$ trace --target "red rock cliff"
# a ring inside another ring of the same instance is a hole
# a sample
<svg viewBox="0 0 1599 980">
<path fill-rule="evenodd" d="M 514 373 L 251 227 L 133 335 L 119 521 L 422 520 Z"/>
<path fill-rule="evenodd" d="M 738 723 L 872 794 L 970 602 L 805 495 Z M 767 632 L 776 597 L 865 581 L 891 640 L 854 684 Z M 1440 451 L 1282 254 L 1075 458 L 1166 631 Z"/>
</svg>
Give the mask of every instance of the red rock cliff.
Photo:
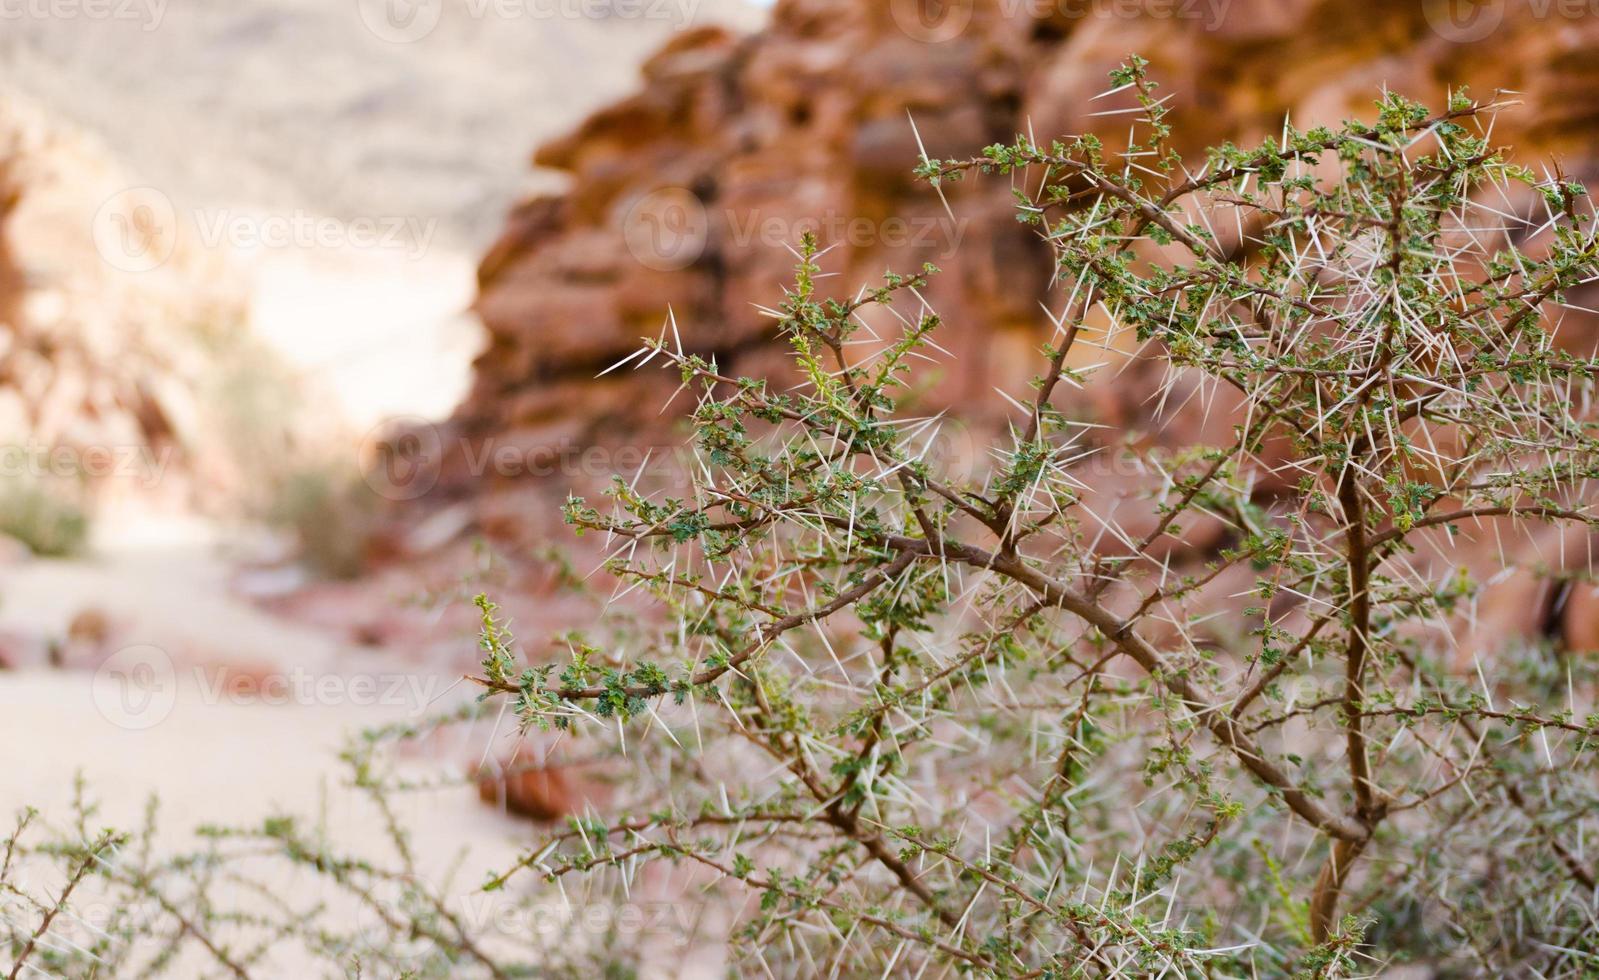
<svg viewBox="0 0 1599 980">
<path fill-rule="evenodd" d="M 158 259 L 148 268 L 131 267 L 98 236 L 121 231 L 116 207 L 130 181 L 100 146 L 22 97 L 7 92 L 0 100 L 0 454 L 0 492 L 18 481 L 43 480 L 52 490 L 86 483 L 100 496 L 128 495 L 184 501 L 192 490 L 224 480 L 237 484 L 224 436 L 206 429 L 219 359 L 212 353 L 241 332 L 242 311 L 235 282 L 210 256 L 176 248 L 164 253 L 165 240 L 133 243 Z M 130 224 L 130 240 L 141 231 Z"/>
<path fill-rule="evenodd" d="M 834 249 L 824 263 L 844 291 L 929 260 L 942 268 L 927 297 L 947 323 L 941 339 L 956 357 L 931 399 L 970 414 L 983 404 L 1003 409 L 992 387 L 1018 388 L 1035 372 L 1049 289 L 1046 250 L 1014 217 L 1007 181 L 991 178 L 949 187 L 950 217 L 934 192 L 910 179 L 922 139 L 933 156 L 965 156 L 1024 131 L 1040 139 L 1092 130 L 1119 138 L 1127 118 L 1100 115 L 1107 72 L 1133 51 L 1145 55 L 1172 102 L 1177 139 L 1191 155 L 1221 140 L 1250 140 L 1278 132 L 1287 113 L 1300 128 L 1366 115 L 1383 85 L 1438 105 L 1450 86 L 1516 90 L 1525 105 L 1500 117 L 1495 135 L 1530 166 L 1558 158 L 1569 174 L 1592 180 L 1599 160 L 1599 18 L 1566 18 L 1555 5 L 1507 0 L 1470 7 L 1357 0 L 1246 0 L 1155 3 L 977 0 L 920 5 L 910 0 L 784 0 L 764 32 L 742 39 L 711 29 L 683 36 L 647 63 L 641 93 L 595 115 L 570 136 L 541 148 L 536 162 L 571 174 L 570 191 L 518 207 L 481 269 L 480 312 L 493 338 L 452 426 L 481 454 L 485 445 L 544 462 L 536 478 L 449 456 L 442 492 L 469 497 L 478 526 L 509 542 L 527 541 L 550 527 L 549 496 L 637 467 L 636 447 L 679 441 L 659 412 L 677 380 L 666 372 L 596 374 L 659 332 L 671 307 L 685 346 L 714 357 L 732 373 L 780 377 L 787 367 L 755 305 L 775 301 L 794 261 L 785 246 L 809 225 Z M 1520 572 L 1485 598 L 1477 625 L 1483 637 L 1562 628 L 1571 644 L 1592 646 L 1599 635 L 1591 588 L 1570 597 L 1530 572 Z M 1152 428 L 1148 405 L 1159 368 L 1139 362 L 1078 394 L 1077 410 L 1109 423 L 1120 438 Z M 1173 442 L 1222 438 L 1231 421 L 1223 411 L 1184 414 L 1147 437 Z M 1524 564 L 1558 564 L 1574 542 L 1538 531 L 1518 553 Z M 1567 318 L 1561 338 L 1591 353 L 1595 327 Z M 1111 511 L 1129 488 L 1098 487 Z M 1490 549 L 1460 557 L 1492 572 Z"/>
<path fill-rule="evenodd" d="M 1019 383 L 1031 374 L 1049 280 L 1044 248 L 1013 219 L 1008 185 L 994 178 L 950 187 L 951 219 L 934 193 L 909 177 L 923 140 L 932 155 L 963 156 L 1027 130 L 1041 138 L 1093 129 L 1120 134 L 1126 119 L 1095 115 L 1108 70 L 1136 50 L 1174 97 L 1177 134 L 1187 149 L 1276 132 L 1287 112 L 1300 127 L 1364 114 L 1383 85 L 1438 103 L 1449 85 L 1517 89 L 1528 105 L 1505 117 L 1500 133 L 1527 162 L 1556 153 L 1580 176 L 1599 155 L 1599 19 L 1562 19 L 1552 8 L 1507 0 L 1466 19 L 1452 6 L 1323 0 L 1240 0 L 1168 4 L 1074 3 L 1057 0 L 972 0 L 922 4 L 908 0 L 783 0 L 764 31 L 743 39 L 711 28 L 683 35 L 647 62 L 640 94 L 596 113 L 575 132 L 539 150 L 536 162 L 571 174 L 570 190 L 519 206 L 481 267 L 480 312 L 492 339 L 453 425 L 472 442 L 547 461 L 553 479 L 477 470 L 454 458 L 442 488 L 475 496 L 481 521 L 493 531 L 516 532 L 534 523 L 518 490 L 541 485 L 559 491 L 635 458 L 598 454 L 576 463 L 581 448 L 671 443 L 659 410 L 676 381 L 661 373 L 595 375 L 658 332 L 672 307 L 684 344 L 746 375 L 784 370 L 756 304 L 773 302 L 794 261 L 786 247 L 808 226 L 838 248 L 826 262 L 848 289 L 929 260 L 943 268 L 928 297 L 949 324 L 944 339 L 957 358 L 934 398 L 954 404 L 992 402 L 993 384 Z M 1145 390 L 1136 384 L 1089 395 L 1121 425 L 1135 425 Z"/>
</svg>

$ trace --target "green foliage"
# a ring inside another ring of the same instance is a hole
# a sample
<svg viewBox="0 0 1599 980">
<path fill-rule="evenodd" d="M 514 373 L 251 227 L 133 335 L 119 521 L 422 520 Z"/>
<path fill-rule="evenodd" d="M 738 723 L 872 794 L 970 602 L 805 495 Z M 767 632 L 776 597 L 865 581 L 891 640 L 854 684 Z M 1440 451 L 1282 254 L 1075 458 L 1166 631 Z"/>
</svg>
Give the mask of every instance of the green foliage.
<svg viewBox="0 0 1599 980">
<path fill-rule="evenodd" d="M 1571 970 L 1582 913 L 1593 914 L 1593 873 L 1573 849 L 1599 804 L 1593 781 L 1591 682 L 1531 672 L 1541 648 L 1509 649 L 1482 674 L 1457 663 L 1481 584 L 1464 575 L 1453 547 L 1594 524 L 1586 503 L 1599 454 L 1587 409 L 1599 364 L 1552 342 L 1565 291 L 1599 274 L 1592 214 L 1580 185 L 1513 166 L 1487 138 L 1497 105 L 1453 93 L 1443 114 L 1384 92 L 1373 124 L 1294 130 L 1255 147 L 1218 146 L 1194 173 L 1171 148 L 1166 106 L 1136 57 L 1113 74 L 1113 95 L 1134 101 L 1139 125 L 1120 148 L 1087 135 L 1040 145 L 1025 137 L 964 160 L 924 159 L 916 172 L 936 188 L 982 176 L 1011 179 L 1019 216 L 1053 249 L 1060 300 L 1031 391 L 974 481 L 950 481 L 925 451 L 930 420 L 908 408 L 921 365 L 943 353 L 922 290 L 934 269 L 831 297 L 815 240 L 801 240 L 794 283 L 772 310 L 801 384 L 732 376 L 664 340 L 646 341 L 641 363 L 666 363 L 699 398 L 692 414 L 698 479 L 690 495 L 658 499 L 617 478 L 607 509 L 572 499 L 566 520 L 612 542 L 611 573 L 660 602 L 665 627 L 627 647 L 586 639 L 575 664 L 531 690 L 486 663 L 485 690 L 513 696 L 524 723 L 613 724 L 635 767 L 694 775 L 657 786 L 639 774 L 638 802 L 658 809 L 587 829 L 580 852 L 542 846 L 528 862 L 550 875 L 610 873 L 594 841 L 723 874 L 760 894 L 740 949 L 767 971 L 797 974 L 820 962 L 863 975 L 932 969 L 1006 976 L 1354 976 L 1397 958 L 1504 971 Z M 1232 404 L 1232 442 L 1155 451 L 1112 444 L 1065 396 L 1112 368 L 1084 366 L 1086 346 L 1114 350 L 1127 332 L 1163 370 L 1153 429 L 1193 405 Z M 1107 519 L 1103 458 L 1125 452 L 1146 520 Z M 1470 901 L 1472 869 L 1513 853 L 1519 870 L 1495 901 Z M 1382 913 L 1404 894 L 1415 926 L 1402 942 Z M 1211 554 L 1181 558 L 1196 526 L 1224 539 Z"/>
<path fill-rule="evenodd" d="M 371 832 L 355 847 L 345 849 L 332 842 L 322 821 L 274 814 L 248 826 L 202 826 L 186 852 L 159 841 L 159 808 L 153 798 L 133 831 L 106 828 L 80 776 L 72 807 L 55 822 L 26 809 L 0 841 L 0 964 L 13 976 L 80 978 L 158 976 L 275 977 L 386 977 L 433 980 L 467 977 L 631 978 L 638 976 L 639 950 L 628 947 L 647 926 L 656 935 L 659 926 L 618 915 L 581 918 L 573 905 L 515 887 L 463 902 L 453 874 L 432 871 L 396 818 L 396 795 L 402 792 L 370 740 L 361 738 L 345 754 L 359 798 L 341 801 L 368 819 Z M 436 724 L 480 721 L 470 710 Z M 612 908 L 627 908 L 625 896 L 614 896 Z"/>
<path fill-rule="evenodd" d="M 652 866 L 730 921 L 737 973 L 769 976 L 1356 977 L 1414 961 L 1451 976 L 1584 976 L 1593 969 L 1596 886 L 1588 841 L 1599 823 L 1599 665 L 1523 639 L 1485 647 L 1473 632 L 1484 581 L 1508 575 L 1516 546 L 1589 533 L 1599 449 L 1590 412 L 1599 363 L 1555 344 L 1567 292 L 1599 275 L 1592 209 L 1578 184 L 1514 166 L 1487 138 L 1500 105 L 1453 93 L 1442 114 L 1385 92 L 1373 123 L 1283 133 L 1257 147 L 1218 146 L 1194 172 L 1170 149 L 1167 111 L 1139 58 L 1111 78 L 1139 122 L 1121 147 L 1087 135 L 1041 145 L 1026 137 L 963 160 L 923 160 L 916 172 L 937 189 L 967 179 L 1011 179 L 1019 220 L 1040 232 L 1054 256 L 1059 301 L 1029 395 L 995 401 L 1010 421 L 972 477 L 954 477 L 928 451 L 939 423 L 913 407 L 922 365 L 945 354 L 924 291 L 934 268 L 834 295 L 815 239 L 800 241 L 795 281 L 771 310 L 801 383 L 731 376 L 673 341 L 647 340 L 637 365 L 666 366 L 693 395 L 694 486 L 665 498 L 617 477 L 602 505 L 569 499 L 567 522 L 603 540 L 620 595 L 594 627 L 524 656 L 492 602 L 480 595 L 483 705 L 608 757 L 626 772 L 608 809 L 576 816 L 486 883 L 489 896 L 539 888 L 631 894 Z M 394 869 L 338 855 L 291 820 L 215 836 L 252 842 L 358 894 L 414 867 L 376 747 L 417 730 L 373 735 L 350 753 L 355 786 L 372 797 L 400 862 Z M 378 968 L 400 965 L 396 949 L 421 946 L 420 975 L 513 975 L 551 968 L 503 965 L 416 888 L 383 926 Z M 1137 337 L 1144 376 L 1159 378 L 1143 437 L 1115 441 L 1068 392 L 1113 383 L 1124 365 L 1087 363 Z M 1161 427 L 1186 411 L 1229 411 L 1220 444 L 1163 444 Z M 1543 568 L 1569 583 L 1589 570 Z"/>
<path fill-rule="evenodd" d="M 375 518 L 376 499 L 355 469 L 328 461 L 300 463 L 277 475 L 270 498 L 263 515 L 268 524 L 293 534 L 301 560 L 316 573 L 334 579 L 353 578 L 366 568 L 366 552 Z"/>
<path fill-rule="evenodd" d="M 10 480 L 0 487 L 0 533 L 20 541 L 36 555 L 47 557 L 68 557 L 80 553 L 87 542 L 90 525 L 89 518 L 79 499 L 80 487 L 66 480 L 39 481 L 18 478 Z"/>
</svg>

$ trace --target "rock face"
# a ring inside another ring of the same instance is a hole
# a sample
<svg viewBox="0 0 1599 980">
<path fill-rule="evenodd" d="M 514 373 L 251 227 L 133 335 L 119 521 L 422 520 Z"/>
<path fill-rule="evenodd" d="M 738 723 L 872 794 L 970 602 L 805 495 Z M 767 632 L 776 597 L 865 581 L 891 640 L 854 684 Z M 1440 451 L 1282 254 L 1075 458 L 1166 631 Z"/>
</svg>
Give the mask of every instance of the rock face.
<svg viewBox="0 0 1599 980">
<path fill-rule="evenodd" d="M 38 483 L 63 494 L 88 488 L 101 498 L 121 495 L 182 499 L 202 481 L 233 480 L 224 435 L 216 429 L 212 386 L 223 383 L 219 353 L 243 334 L 242 290 L 220 261 L 146 236 L 138 202 L 118 196 L 129 182 L 101 149 L 20 96 L 0 97 L 0 453 L 0 494 L 20 483 Z"/>
<path fill-rule="evenodd" d="M 933 156 L 966 155 L 1028 129 L 1040 137 L 1095 130 L 1119 134 L 1126 120 L 1095 115 L 1107 71 L 1133 50 L 1145 55 L 1174 101 L 1177 133 L 1189 153 L 1224 139 L 1255 139 L 1278 129 L 1286 112 L 1302 127 L 1364 113 L 1383 84 L 1438 102 L 1449 84 L 1518 90 L 1528 105 L 1504 117 L 1500 132 L 1527 160 L 1558 152 L 1571 172 L 1590 170 L 1599 136 L 1599 20 L 1536 17 L 1537 7 L 1508 2 L 1497 25 L 1452 19 L 1454 8 L 1326 0 L 1249 0 L 1179 8 L 1179 16 L 1113 16 L 1124 8 L 1051 3 L 783 0 L 765 31 L 744 39 L 710 28 L 681 35 L 646 63 L 641 92 L 594 115 L 575 132 L 540 149 L 536 162 L 572 174 L 570 191 L 520 205 L 481 266 L 479 311 L 492 339 L 476 366 L 476 386 L 454 421 L 461 436 L 547 460 L 551 481 L 453 459 L 445 488 L 479 495 L 488 524 L 509 531 L 529 522 L 511 491 L 537 483 L 580 483 L 610 468 L 573 461 L 579 450 L 672 444 L 658 412 L 676 382 L 659 374 L 594 376 L 660 330 L 671 308 L 684 343 L 739 374 L 784 370 L 756 304 L 773 302 L 794 261 L 787 249 L 807 226 L 836 248 L 826 265 L 850 288 L 875 281 L 885 268 L 912 270 L 928 260 L 943 268 L 928 296 L 949 325 L 944 339 L 957 363 L 934 397 L 949 404 L 992 403 L 992 385 L 1018 384 L 1031 375 L 1049 283 L 1045 250 L 1013 219 L 1008 186 L 991 178 L 949 188 L 950 217 L 935 194 L 910 178 L 922 142 Z M 1091 392 L 1111 421 L 1136 426 L 1143 392 L 1130 385 L 1123 397 Z"/>
<path fill-rule="evenodd" d="M 1001 0 L 780 0 L 766 29 L 743 39 L 712 28 L 682 35 L 646 63 L 641 92 L 594 115 L 575 132 L 540 149 L 535 162 L 570 173 L 570 190 L 520 205 L 481 266 L 479 311 L 492 339 L 451 429 L 479 460 L 448 452 L 441 494 L 474 499 L 481 527 L 516 539 L 541 531 L 537 496 L 629 468 L 621 453 L 679 441 L 659 412 L 677 382 L 663 372 L 596 374 L 660 332 L 671 308 L 684 344 L 735 373 L 779 377 L 788 369 L 755 305 L 773 303 L 794 264 L 788 246 L 809 226 L 834 250 L 824 262 L 846 291 L 931 261 L 943 269 L 926 295 L 948 324 L 942 339 L 955 361 L 928 400 L 961 408 L 996 403 L 993 386 L 1019 388 L 1035 371 L 1050 283 L 1045 247 L 1014 220 L 1008 183 L 993 177 L 948 188 L 949 208 L 909 175 L 923 144 L 933 156 L 965 156 L 1024 131 L 1042 139 L 1089 130 L 1120 137 L 1127 119 L 1097 114 L 1108 71 L 1134 51 L 1147 57 L 1171 102 L 1180 149 L 1192 155 L 1221 140 L 1254 140 L 1279 131 L 1286 113 L 1302 128 L 1366 114 L 1383 85 L 1438 105 L 1450 86 L 1516 90 L 1526 105 L 1501 117 L 1496 136 L 1532 166 L 1555 154 L 1573 176 L 1593 178 L 1599 151 L 1599 20 L 1517 0 L 1476 6 L 1344 0 L 1266 0 L 1154 5 Z M 1078 394 L 1082 409 L 1126 431 L 1146 425 L 1152 380 L 1135 365 L 1116 382 Z M 483 465 L 485 446 L 548 463 L 511 472 Z M 1207 435 L 1192 424 L 1165 437 L 1191 440 Z M 1579 328 L 1572 342 L 1591 346 L 1592 333 Z"/>
<path fill-rule="evenodd" d="M 523 739 L 503 762 L 497 761 L 477 772 L 477 784 L 480 801 L 496 807 L 502 807 L 509 813 L 539 822 L 551 822 L 604 802 L 602 786 L 565 758 L 565 753 L 533 739 Z"/>
<path fill-rule="evenodd" d="M 8 329 L 17 322 L 24 282 L 15 257 L 4 235 L 0 233 L 0 325 Z M 8 163 L 0 162 L 0 229 L 4 228 L 5 221 L 20 199 L 22 189 L 14 183 Z"/>
</svg>

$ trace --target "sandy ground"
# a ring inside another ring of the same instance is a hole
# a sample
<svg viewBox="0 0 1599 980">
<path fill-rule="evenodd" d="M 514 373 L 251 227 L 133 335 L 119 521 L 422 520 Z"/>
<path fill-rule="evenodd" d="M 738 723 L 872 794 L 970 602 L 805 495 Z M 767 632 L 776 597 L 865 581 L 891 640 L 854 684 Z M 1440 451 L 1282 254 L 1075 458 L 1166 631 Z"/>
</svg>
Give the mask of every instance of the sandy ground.
<svg viewBox="0 0 1599 980">
<path fill-rule="evenodd" d="M 459 702 L 465 691 L 452 690 L 456 677 L 398 659 L 384 650 L 352 645 L 339 636 L 265 613 L 229 589 L 233 573 L 226 547 L 243 545 L 243 535 L 194 519 L 127 516 L 100 529 L 88 556 L 75 559 L 27 559 L 0 565 L 0 631 L 33 656 L 19 671 L 0 672 L 0 720 L 39 749 L 0 771 L 0 809 L 37 801 L 40 793 L 59 800 L 77 766 L 103 781 L 109 805 L 139 804 L 150 789 L 190 805 L 214 798 L 220 820 L 316 799 L 320 781 L 338 767 L 334 755 L 346 735 L 363 727 L 416 719 Z M 156 689 L 148 709 L 139 700 L 151 692 L 103 685 L 143 663 L 154 664 L 159 675 L 142 686 Z M 69 639 L 75 621 L 93 617 L 104 638 Z M 38 662 L 51 641 L 65 644 L 63 669 Z"/>
<path fill-rule="evenodd" d="M 0 738 L 7 746 L 0 772 L 0 811 L 7 823 L 24 804 L 39 808 L 43 820 L 59 826 L 69 813 L 74 773 L 82 773 L 101 810 L 97 823 L 136 827 L 151 793 L 161 801 L 160 846 L 183 850 L 200 824 L 257 825 L 266 815 L 285 814 L 324 824 L 331 838 L 350 852 L 382 856 L 370 846 L 378 817 L 370 804 L 348 789 L 337 752 L 349 735 L 365 727 L 418 718 L 464 695 L 446 678 L 267 615 L 227 591 L 229 566 L 217 550 L 222 533 L 199 522 L 147 520 L 122 523 L 117 534 L 101 536 L 91 557 L 67 561 L 25 560 L 0 567 L 0 628 L 9 638 L 61 639 L 74 616 L 92 606 L 111 623 L 110 658 L 101 668 L 54 669 L 42 664 L 0 673 Z M 411 830 L 427 876 L 440 881 L 455 858 L 465 855 L 451 893 L 468 903 L 487 871 L 507 866 L 536 830 L 482 805 L 469 785 L 397 797 L 399 817 Z M 488 731 L 462 732 L 401 763 L 407 779 L 456 777 L 481 753 Z M 281 882 L 300 896 L 329 891 L 314 876 L 295 873 Z M 247 669 L 255 687 L 219 687 L 218 666 Z M 353 905 L 335 914 L 356 915 Z"/>
<path fill-rule="evenodd" d="M 8 730 L 25 733 L 23 751 L 10 752 L 0 784 L 0 812 L 10 815 L 26 804 L 37 807 L 48 821 L 66 815 L 72 796 L 74 772 L 81 772 L 107 826 L 136 827 L 151 793 L 160 799 L 163 842 L 181 847 L 199 824 L 255 826 L 268 814 L 294 815 L 309 820 L 325 819 L 333 839 L 357 853 L 373 831 L 374 813 L 345 786 L 346 774 L 336 755 L 346 736 L 367 724 L 398 720 L 409 713 L 390 706 L 364 707 L 332 703 L 255 704 L 215 699 L 189 677 L 180 678 L 176 703 L 162 721 L 147 728 L 126 728 L 103 710 L 92 675 L 77 672 L 30 670 L 0 675 L 0 713 Z M 416 837 L 419 853 L 438 855 L 441 865 L 468 847 L 465 883 L 476 886 L 486 871 L 505 867 L 518 851 L 518 841 L 531 841 L 533 829 L 480 804 L 470 786 L 400 797 L 399 812 Z M 404 771 L 410 777 L 454 775 L 460 771 L 436 761 L 411 762 Z"/>
<path fill-rule="evenodd" d="M 109 524 L 89 557 L 71 560 L 23 560 L 0 565 L 0 634 L 60 639 L 83 608 L 94 607 L 113 625 L 112 653 L 99 669 L 36 666 L 0 673 L 0 741 L 7 746 L 0 772 L 0 820 L 31 804 L 56 828 L 68 821 L 76 772 L 100 807 L 96 824 L 136 828 L 152 793 L 161 801 L 157 850 L 191 850 L 199 825 L 256 826 L 267 816 L 290 815 L 323 831 L 339 851 L 395 866 L 374 805 L 349 787 L 337 753 L 349 735 L 370 726 L 415 720 L 471 696 L 458 679 L 304 625 L 275 618 L 229 591 L 228 535 L 210 524 L 149 518 Z M 487 715 L 480 722 L 447 730 L 396 757 L 394 775 L 407 781 L 450 785 L 394 796 L 396 816 L 407 831 L 422 874 L 475 933 L 479 946 L 525 958 L 530 940 L 573 949 L 617 925 L 644 946 L 644 978 L 722 977 L 728 969 L 721 940 L 729 926 L 719 914 L 705 915 L 696 898 L 702 880 L 652 872 L 640 876 L 627 900 L 589 896 L 581 879 L 549 887 L 524 874 L 512 890 L 535 888 L 524 901 L 477 889 L 488 874 L 509 868 L 546 831 L 479 802 L 475 789 L 454 779 L 489 756 L 511 751 L 516 734 Z M 372 913 L 314 873 L 279 862 L 251 862 L 243 870 L 299 906 L 326 903 L 328 924 L 367 930 Z M 295 946 L 282 946 L 253 976 L 320 976 Z M 92 891 L 81 896 L 61 936 L 68 942 L 105 911 Z M 232 666 L 262 684 L 241 689 L 218 685 L 216 668 Z M 188 977 L 214 973 L 193 951 L 164 976 Z M 250 893 L 226 887 L 215 894 L 226 907 L 257 908 Z M 59 868 L 29 871 L 46 893 L 60 890 Z"/>
<path fill-rule="evenodd" d="M 10 749 L 0 779 L 0 811 L 6 819 L 24 803 L 37 807 L 46 823 L 60 827 L 69 815 L 74 771 L 82 773 L 91 796 L 101 805 L 95 825 L 138 828 L 148 796 L 159 797 L 157 851 L 184 851 L 196 847 L 193 829 L 203 824 L 257 828 L 267 816 L 292 815 L 304 826 L 320 828 L 339 852 L 397 866 L 392 851 L 380 842 L 381 816 L 373 805 L 348 787 L 335 753 L 352 728 L 406 716 L 407 710 L 331 703 L 251 704 L 215 703 L 190 679 L 181 679 L 172 713 L 148 729 L 127 729 L 105 714 L 91 677 L 75 672 L 29 671 L 0 676 L 0 713 L 6 731 L 25 733 Z M 454 911 L 472 921 L 485 948 L 523 936 L 497 936 L 501 923 L 520 931 L 526 918 L 506 918 L 477 887 L 490 872 L 508 868 L 532 839 L 533 830 L 482 805 L 470 787 L 396 796 L 396 813 L 408 831 L 423 875 Z M 281 861 L 251 860 L 236 868 L 298 907 L 325 904 L 325 925 L 379 935 L 374 913 L 319 875 Z M 75 920 L 63 921 L 51 934 L 60 941 L 83 943 L 92 924 L 107 918 L 91 883 L 74 904 Z M 251 973 L 260 977 L 322 976 L 299 947 L 283 943 Z M 215 970 L 194 947 L 163 976 L 214 976 Z M 259 897 L 225 884 L 212 892 L 220 908 L 257 909 Z M 30 884 L 45 893 L 60 892 L 60 868 L 36 865 L 23 871 Z M 448 766 L 426 760 L 411 762 L 400 771 L 406 779 L 425 780 L 453 774 Z M 554 894 L 538 907 L 553 925 L 572 913 Z M 373 893 L 377 900 L 399 906 L 398 888 L 393 895 Z"/>
</svg>

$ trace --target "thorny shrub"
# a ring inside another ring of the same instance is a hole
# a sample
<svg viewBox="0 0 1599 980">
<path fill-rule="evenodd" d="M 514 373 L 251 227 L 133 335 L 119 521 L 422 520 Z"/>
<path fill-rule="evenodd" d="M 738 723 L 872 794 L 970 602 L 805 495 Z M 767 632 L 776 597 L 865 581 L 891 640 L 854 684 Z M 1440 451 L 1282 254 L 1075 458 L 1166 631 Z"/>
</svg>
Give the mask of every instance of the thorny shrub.
<svg viewBox="0 0 1599 980">
<path fill-rule="evenodd" d="M 1597 276 L 1592 212 L 1579 184 L 1512 165 L 1490 141 L 1499 102 L 1453 93 L 1441 113 L 1384 93 L 1374 123 L 1283 133 L 1258 147 L 1220 146 L 1193 170 L 1170 147 L 1166 108 L 1137 58 L 1113 74 L 1116 97 L 1137 101 L 1129 144 L 1111 149 L 1093 136 L 992 146 L 972 160 L 923 159 L 918 174 L 932 184 L 1009 177 L 1021 221 L 1037 228 L 1054 254 L 1053 330 L 1007 434 L 972 481 L 948 482 L 923 454 L 940 422 L 907 408 L 907 393 L 942 356 L 939 318 L 921 298 L 932 268 L 835 296 L 813 240 L 801 243 L 796 281 L 769 314 L 792 349 L 801 385 L 730 376 L 665 333 L 626 362 L 674 369 L 692 394 L 696 481 L 685 498 L 657 498 L 619 477 L 605 509 L 570 500 L 567 520 L 611 544 L 610 572 L 657 602 L 662 626 L 566 638 L 559 657 L 524 659 L 485 598 L 481 686 L 522 725 L 609 743 L 629 769 L 620 800 L 548 837 L 487 887 L 586 880 L 602 890 L 641 887 L 646 864 L 669 863 L 703 898 L 735 910 L 734 961 L 748 975 L 1356 976 L 1412 961 L 1450 975 L 1589 976 L 1599 965 L 1591 837 L 1596 819 L 1594 665 L 1531 639 L 1467 648 L 1478 597 L 1531 538 L 1588 532 L 1597 455 L 1590 406 L 1598 363 L 1560 345 L 1567 291 Z M 1160 454 L 1096 426 L 1070 390 L 1105 382 L 1129 336 L 1165 365 L 1153 423 L 1196 411 L 1231 412 L 1231 439 Z M 1096 507 L 1093 460 L 1109 451 L 1132 456 L 1141 521 Z M 501 969 L 455 945 L 449 958 L 465 971 Z M 1186 546 L 1205 527 L 1224 532 L 1208 550 Z"/>
</svg>

